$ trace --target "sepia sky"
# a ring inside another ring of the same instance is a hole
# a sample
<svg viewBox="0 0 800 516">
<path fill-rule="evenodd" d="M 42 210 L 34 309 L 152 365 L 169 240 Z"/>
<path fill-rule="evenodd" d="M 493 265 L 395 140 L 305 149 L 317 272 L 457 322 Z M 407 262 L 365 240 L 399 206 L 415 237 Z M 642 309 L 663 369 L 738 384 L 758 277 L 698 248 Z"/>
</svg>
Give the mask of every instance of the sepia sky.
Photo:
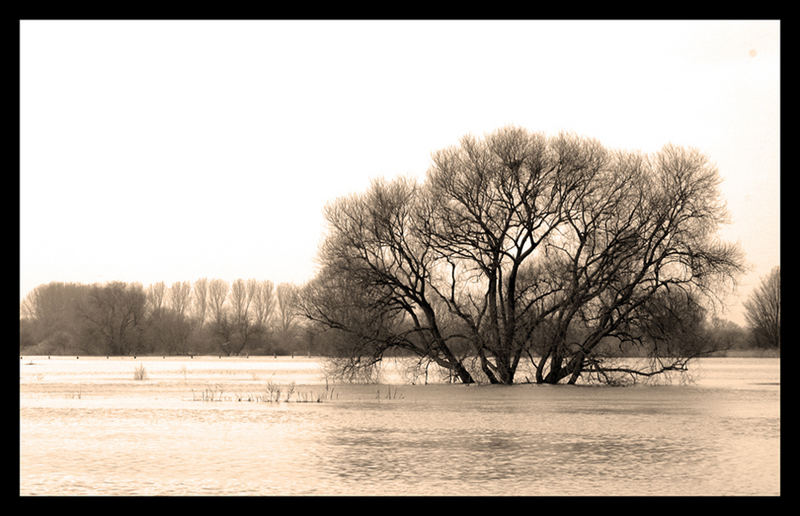
<svg viewBox="0 0 800 516">
<path fill-rule="evenodd" d="M 724 316 L 742 325 L 741 301 L 779 261 L 779 121 L 779 21 L 22 21 L 20 27 L 20 299 L 38 285 L 52 281 L 91 283 L 115 280 L 143 283 L 246 278 L 302 283 L 314 275 L 316 250 L 323 237 L 322 207 L 336 197 L 366 189 L 371 178 L 407 175 L 423 178 L 434 151 L 455 144 L 465 133 L 480 136 L 509 124 L 552 135 L 564 130 L 595 138 L 609 148 L 655 152 L 668 143 L 696 147 L 718 166 L 731 221 L 721 232 L 722 239 L 741 243 L 749 267 Z"/>
</svg>

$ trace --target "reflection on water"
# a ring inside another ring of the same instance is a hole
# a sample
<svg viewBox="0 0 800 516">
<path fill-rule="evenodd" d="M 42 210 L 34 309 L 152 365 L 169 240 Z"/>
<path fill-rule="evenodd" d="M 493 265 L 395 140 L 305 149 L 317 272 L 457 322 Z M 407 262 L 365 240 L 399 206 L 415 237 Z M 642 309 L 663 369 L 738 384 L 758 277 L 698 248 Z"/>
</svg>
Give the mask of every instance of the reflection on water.
<svg viewBox="0 0 800 516">
<path fill-rule="evenodd" d="M 631 387 L 400 385 L 395 390 L 383 385 L 326 385 L 319 363 L 310 359 L 145 360 L 117 359 L 59 360 L 37 357 L 20 364 L 20 494 L 25 495 L 734 495 L 775 495 L 779 494 L 780 413 L 779 362 L 775 359 L 707 359 L 699 364 L 702 371 L 693 385 Z M 256 392 L 270 382 L 287 386 L 294 380 L 297 392 L 328 392 L 323 402 L 246 402 L 231 396 L 217 402 L 197 401 L 196 392 L 213 383 L 226 393 Z M 134 381 L 132 371 L 141 361 L 148 371 L 148 381 Z"/>
</svg>

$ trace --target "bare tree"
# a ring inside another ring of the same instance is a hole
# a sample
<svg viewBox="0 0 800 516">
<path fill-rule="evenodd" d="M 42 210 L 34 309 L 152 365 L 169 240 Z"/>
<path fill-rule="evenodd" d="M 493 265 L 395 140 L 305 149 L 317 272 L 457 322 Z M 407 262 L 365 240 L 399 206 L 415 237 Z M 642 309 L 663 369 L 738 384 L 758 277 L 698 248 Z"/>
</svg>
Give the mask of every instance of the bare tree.
<svg viewBox="0 0 800 516">
<path fill-rule="evenodd" d="M 746 317 L 751 330 L 751 341 L 756 347 L 765 348 L 780 348 L 781 340 L 780 324 L 781 306 L 781 293 L 780 266 L 776 266 L 767 276 L 762 279 L 760 284 L 745 303 Z"/>
<path fill-rule="evenodd" d="M 192 303 L 193 315 L 198 325 L 202 327 L 205 321 L 208 310 L 209 300 L 209 286 L 208 281 L 205 277 L 200 279 L 196 280 L 192 287 Z"/>
<path fill-rule="evenodd" d="M 37 287 L 27 294 L 20 306 L 21 325 L 25 328 L 25 339 L 33 343 L 44 343 L 45 348 L 55 353 L 67 353 L 75 343 L 79 342 L 78 336 L 81 328 L 80 315 L 76 308 L 85 303 L 89 290 L 89 286 L 71 283 L 52 282 Z"/>
<path fill-rule="evenodd" d="M 230 305 L 232 320 L 233 331 L 229 351 L 230 354 L 239 354 L 245 349 L 252 339 L 254 335 L 258 331 L 258 327 L 254 322 L 253 312 L 251 308 L 257 295 L 258 283 L 256 280 L 249 280 L 237 279 L 232 283 L 230 293 Z"/>
<path fill-rule="evenodd" d="M 293 323 L 297 316 L 296 307 L 297 300 L 296 300 L 298 288 L 294 285 L 289 283 L 281 283 L 276 288 L 278 316 L 280 329 L 284 334 L 288 334 L 292 327 Z"/>
<path fill-rule="evenodd" d="M 275 309 L 276 301 L 275 291 L 273 282 L 268 280 L 256 282 L 255 288 L 255 293 L 253 301 L 254 314 L 255 318 L 255 324 L 261 329 L 262 333 L 266 333 L 270 331 L 271 324 Z"/>
<path fill-rule="evenodd" d="M 42 286 L 40 286 L 29 292 L 20 304 L 20 319 L 28 319 L 32 320 L 37 318 L 39 307 L 37 306 L 39 299 L 38 299 Z"/>
<path fill-rule="evenodd" d="M 465 361 L 476 359 L 483 375 L 492 383 L 512 383 L 521 358 L 527 354 L 536 366 L 536 381 L 544 383 L 574 382 L 586 371 L 599 372 L 603 366 L 598 345 L 607 339 L 650 344 L 658 339 L 655 321 L 665 321 L 661 309 L 700 313 L 699 297 L 711 298 L 722 281 L 732 280 L 741 268 L 741 255 L 737 247 L 716 241 L 714 234 L 726 215 L 718 193 L 718 173 L 699 152 L 670 146 L 653 156 L 608 151 L 595 141 L 564 134 L 551 139 L 516 128 L 504 128 L 481 140 L 466 136 L 459 146 L 438 152 L 424 185 L 409 180 L 375 181 L 366 193 L 339 199 L 325 208 L 330 232 L 320 251 L 321 274 L 304 288 L 300 303 L 307 317 L 327 327 L 354 335 L 352 354 L 378 361 L 389 348 L 404 349 L 437 362 L 465 382 L 474 381 Z M 691 317 L 673 318 L 673 327 L 696 328 Z M 660 367 L 664 371 L 681 367 L 685 360 Z M 650 347 L 657 354 L 664 347 Z"/>
<path fill-rule="evenodd" d="M 209 283 L 208 290 L 209 311 L 212 319 L 217 320 L 221 319 L 224 314 L 225 303 L 227 299 L 229 288 L 228 283 L 220 279 L 214 279 Z"/>
<path fill-rule="evenodd" d="M 127 284 L 120 282 L 112 282 L 104 285 L 96 285 L 92 286 L 86 303 L 80 307 L 81 313 L 88 325 L 89 335 L 100 349 L 88 349 L 91 343 L 87 342 L 86 351 L 102 352 L 120 355 L 126 355 L 135 354 L 141 351 L 139 347 L 144 318 L 146 298 L 145 292 L 139 284 Z"/>
<path fill-rule="evenodd" d="M 164 302 L 166 294 L 166 286 L 164 282 L 158 282 L 148 286 L 146 293 L 146 299 L 148 311 L 150 314 L 156 313 L 164 307 Z"/>
<path fill-rule="evenodd" d="M 167 291 L 167 305 L 171 311 L 165 315 L 160 331 L 165 335 L 160 339 L 166 343 L 165 351 L 171 354 L 188 354 L 188 343 L 192 328 L 191 322 L 187 317 L 192 294 L 191 284 L 186 281 L 173 283 Z"/>
<path fill-rule="evenodd" d="M 167 295 L 170 308 L 181 317 L 186 316 L 191 298 L 191 284 L 186 281 L 181 282 L 175 282 L 170 287 Z"/>
<path fill-rule="evenodd" d="M 209 284 L 208 292 L 209 308 L 211 320 L 212 331 L 217 339 L 220 350 L 227 355 L 231 355 L 231 342 L 234 329 L 233 324 L 226 309 L 226 303 L 230 286 L 226 281 L 219 279 L 213 279 Z"/>
</svg>

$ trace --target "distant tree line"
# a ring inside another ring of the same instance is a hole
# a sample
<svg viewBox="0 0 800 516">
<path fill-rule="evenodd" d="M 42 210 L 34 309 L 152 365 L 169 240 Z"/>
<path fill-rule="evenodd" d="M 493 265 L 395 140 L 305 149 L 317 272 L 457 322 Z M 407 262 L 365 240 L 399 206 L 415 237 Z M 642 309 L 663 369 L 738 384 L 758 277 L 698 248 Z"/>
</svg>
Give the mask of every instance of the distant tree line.
<svg viewBox="0 0 800 516">
<path fill-rule="evenodd" d="M 92 285 L 55 282 L 38 286 L 28 294 L 21 304 L 20 317 L 20 351 L 30 354 L 144 355 L 149 354 L 173 355 L 214 354 L 233 356 L 248 354 L 294 354 L 325 353 L 323 346 L 297 314 L 295 304 L 298 287 L 289 283 L 274 284 L 270 281 L 236 279 L 230 284 L 224 280 L 203 278 L 194 282 L 156 283 L 145 287 L 138 283 L 113 282 Z"/>
<path fill-rule="evenodd" d="M 568 134 L 548 137 L 510 126 L 482 138 L 464 137 L 458 145 L 436 152 L 424 182 L 406 178 L 374 181 L 366 191 L 336 199 L 325 207 L 329 231 L 319 253 L 320 273 L 301 289 L 297 304 L 306 318 L 341 338 L 336 349 L 342 370 L 368 369 L 379 363 L 386 354 L 401 350 L 449 370 L 461 382 L 513 383 L 521 361 L 528 360 L 535 366 L 532 381 L 539 383 L 574 383 L 579 378 L 613 382 L 685 370 L 688 360 L 742 344 L 737 327 L 708 317 L 721 289 L 734 284 L 744 265 L 740 248 L 717 239 L 717 229 L 727 216 L 718 189 L 720 179 L 717 169 L 697 150 L 668 145 L 654 155 L 610 150 L 593 140 Z M 619 361 L 620 356 L 638 357 L 636 361 Z"/>
<path fill-rule="evenodd" d="M 350 332 L 339 330 L 303 318 L 297 299 L 302 287 L 283 282 L 274 289 L 271 281 L 237 280 L 231 286 L 222 280 L 202 278 L 193 283 L 177 282 L 169 286 L 161 282 L 143 288 L 141 284 L 117 282 L 90 285 L 54 282 L 35 287 L 20 305 L 20 353 L 67 355 L 76 354 L 113 355 L 153 354 L 174 355 L 202 354 L 239 355 L 243 353 L 273 355 L 312 354 L 319 356 L 341 356 L 362 342 Z M 705 319 L 703 310 L 697 309 L 694 316 L 703 336 L 715 350 L 780 349 L 780 268 L 776 266 L 753 292 L 745 304 L 748 326 L 744 327 L 720 318 Z M 621 349 L 607 340 L 602 347 L 607 355 L 637 354 L 634 348 Z M 394 350 L 397 355 L 412 354 L 401 350 Z"/>
</svg>

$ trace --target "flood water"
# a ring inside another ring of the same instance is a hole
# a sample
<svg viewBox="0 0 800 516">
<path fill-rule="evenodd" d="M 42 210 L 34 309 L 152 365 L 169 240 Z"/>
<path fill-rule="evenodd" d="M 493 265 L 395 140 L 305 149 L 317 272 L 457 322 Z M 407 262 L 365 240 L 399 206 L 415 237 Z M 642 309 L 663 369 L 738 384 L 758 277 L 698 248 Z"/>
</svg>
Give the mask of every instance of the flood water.
<svg viewBox="0 0 800 516">
<path fill-rule="evenodd" d="M 699 360 L 692 366 L 692 383 L 625 387 L 578 386 L 411 384 L 398 368 L 388 366 L 380 384 L 344 385 L 327 382 L 320 361 L 306 357 L 194 358 L 23 357 L 20 361 L 20 495 L 529 495 L 533 496 L 780 495 L 780 373 L 779 358 L 720 358 Z M 145 378 L 135 379 L 136 368 L 144 367 Z"/>
</svg>

